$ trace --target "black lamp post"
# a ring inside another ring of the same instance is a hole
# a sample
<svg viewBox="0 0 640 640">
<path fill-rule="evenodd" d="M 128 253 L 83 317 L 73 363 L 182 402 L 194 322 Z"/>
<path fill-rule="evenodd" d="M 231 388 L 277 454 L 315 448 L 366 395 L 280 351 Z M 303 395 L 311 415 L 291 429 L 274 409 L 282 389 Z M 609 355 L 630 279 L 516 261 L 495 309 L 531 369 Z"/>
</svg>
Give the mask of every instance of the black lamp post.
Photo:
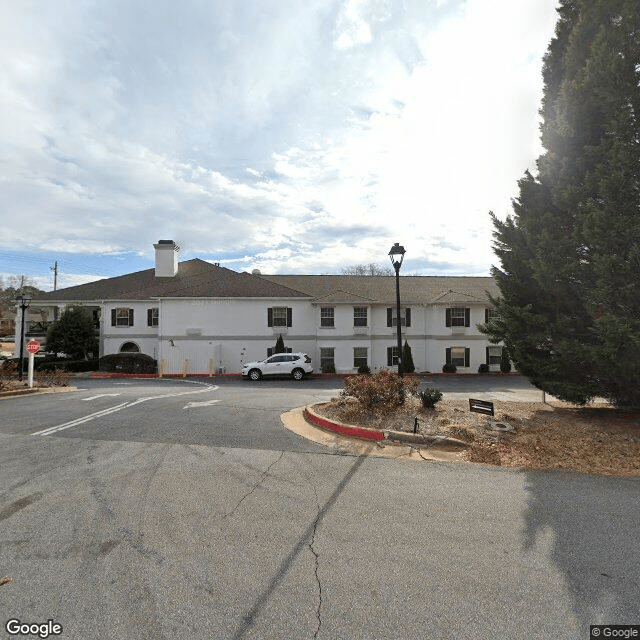
<svg viewBox="0 0 640 640">
<path fill-rule="evenodd" d="M 25 311 L 29 308 L 31 301 L 31 297 L 23 295 L 17 298 L 18 306 L 21 310 L 21 322 L 20 343 L 19 366 L 19 380 L 23 381 L 23 367 L 24 345 L 25 323 Z"/>
<path fill-rule="evenodd" d="M 396 288 L 397 322 L 397 341 L 398 357 L 397 361 L 398 365 L 398 376 L 403 377 L 402 354 L 401 318 L 400 301 L 399 273 L 404 258 L 405 250 L 399 243 L 395 243 L 388 254 L 389 255 L 396 274 Z"/>
</svg>

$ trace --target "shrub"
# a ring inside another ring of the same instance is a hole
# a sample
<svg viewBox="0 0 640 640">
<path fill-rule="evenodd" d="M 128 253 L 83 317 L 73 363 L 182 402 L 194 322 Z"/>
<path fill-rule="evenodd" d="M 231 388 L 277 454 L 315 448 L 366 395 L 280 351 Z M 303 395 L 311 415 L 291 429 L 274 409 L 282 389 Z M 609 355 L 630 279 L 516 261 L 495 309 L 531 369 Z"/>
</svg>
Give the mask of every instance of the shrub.
<svg viewBox="0 0 640 640">
<path fill-rule="evenodd" d="M 358 374 L 363 374 L 367 375 L 371 373 L 370 368 L 368 365 L 360 365 L 358 368 Z"/>
<path fill-rule="evenodd" d="M 426 388 L 425 390 L 419 391 L 417 395 L 422 400 L 423 407 L 428 408 L 434 408 L 437 402 L 438 402 L 442 399 L 443 395 L 441 391 L 437 389 L 433 388 Z"/>
<path fill-rule="evenodd" d="M 69 372 L 75 372 L 98 371 L 99 361 L 97 358 L 93 360 L 46 360 L 36 363 L 35 369 L 39 371 L 53 371 L 57 369 L 63 370 Z"/>
<path fill-rule="evenodd" d="M 508 373 L 511 371 L 512 367 L 510 359 L 508 355 L 503 350 L 503 354 L 501 358 L 500 365 L 500 371 L 503 373 Z"/>
<path fill-rule="evenodd" d="M 443 365 L 442 370 L 443 373 L 456 373 L 457 369 L 456 365 L 451 363 L 448 363 Z"/>
<path fill-rule="evenodd" d="M 355 397 L 360 403 L 370 408 L 374 406 L 383 409 L 389 409 L 400 404 L 406 395 L 415 393 L 420 383 L 417 378 L 402 378 L 395 373 L 382 369 L 373 374 L 367 375 L 358 375 L 350 376 L 345 379 L 345 390 L 347 395 Z"/>
<path fill-rule="evenodd" d="M 478 369 L 478 373 L 481 374 L 485 374 L 489 372 L 489 368 L 488 364 L 484 363 L 483 363 L 479 365 Z"/>
<path fill-rule="evenodd" d="M 280 334 L 277 339 L 273 352 L 273 354 L 279 354 L 284 353 L 287 351 L 286 350 L 283 339 L 282 334 Z"/>
<path fill-rule="evenodd" d="M 104 356 L 99 359 L 99 370 L 106 372 L 131 373 L 157 373 L 157 362 L 151 357 L 145 354 L 139 353 L 118 353 Z"/>
<path fill-rule="evenodd" d="M 413 361 L 411 348 L 406 340 L 405 341 L 402 353 L 402 360 L 401 365 L 403 373 L 415 373 L 415 365 Z"/>
<path fill-rule="evenodd" d="M 18 362 L 14 359 L 8 359 L 0 362 L 0 389 L 4 388 L 4 387 L 9 381 L 17 378 L 18 372 Z"/>
<path fill-rule="evenodd" d="M 334 373 L 336 372 L 335 365 L 333 364 L 326 364 L 322 366 L 322 373 Z"/>
<path fill-rule="evenodd" d="M 39 386 L 68 386 L 70 377 L 68 372 L 61 369 L 54 369 L 52 370 L 41 370 L 34 372 L 34 378 Z"/>
</svg>

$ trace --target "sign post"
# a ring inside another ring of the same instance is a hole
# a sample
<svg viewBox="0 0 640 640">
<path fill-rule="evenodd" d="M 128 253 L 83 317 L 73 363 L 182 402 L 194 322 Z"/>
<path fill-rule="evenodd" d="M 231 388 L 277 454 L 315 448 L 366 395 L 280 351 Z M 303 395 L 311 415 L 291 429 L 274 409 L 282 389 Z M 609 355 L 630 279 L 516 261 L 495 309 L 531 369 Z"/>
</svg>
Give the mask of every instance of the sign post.
<svg viewBox="0 0 640 640">
<path fill-rule="evenodd" d="M 28 371 L 28 384 L 29 388 L 33 388 L 34 359 L 35 354 L 39 351 L 40 347 L 40 343 L 36 340 L 30 340 L 27 345 L 26 348 L 29 354 Z"/>
<path fill-rule="evenodd" d="M 494 406 L 492 402 L 475 399 L 469 399 L 470 411 L 480 413 L 486 415 L 494 416 Z"/>
</svg>

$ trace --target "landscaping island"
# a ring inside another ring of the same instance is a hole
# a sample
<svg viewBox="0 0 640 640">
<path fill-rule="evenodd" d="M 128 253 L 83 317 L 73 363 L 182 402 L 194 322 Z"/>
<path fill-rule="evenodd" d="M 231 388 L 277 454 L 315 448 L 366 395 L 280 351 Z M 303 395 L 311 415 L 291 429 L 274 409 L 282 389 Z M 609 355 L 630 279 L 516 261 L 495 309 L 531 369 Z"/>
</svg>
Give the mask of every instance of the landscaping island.
<svg viewBox="0 0 640 640">
<path fill-rule="evenodd" d="M 459 455 L 462 460 L 499 466 L 532 469 L 562 469 L 602 475 L 640 477 L 640 413 L 628 412 L 602 404 L 583 407 L 555 401 L 547 403 L 495 402 L 495 422 L 512 426 L 514 431 L 490 429 L 489 417 L 469 412 L 469 402 L 453 400 L 441 400 L 434 409 L 425 409 L 417 397 L 406 397 L 404 404 L 389 408 L 370 408 L 351 397 L 341 397 L 312 407 L 316 413 L 328 419 L 355 426 L 384 430 L 403 431 L 413 433 L 417 416 L 419 434 L 448 436 L 467 442 L 469 447 Z"/>
</svg>

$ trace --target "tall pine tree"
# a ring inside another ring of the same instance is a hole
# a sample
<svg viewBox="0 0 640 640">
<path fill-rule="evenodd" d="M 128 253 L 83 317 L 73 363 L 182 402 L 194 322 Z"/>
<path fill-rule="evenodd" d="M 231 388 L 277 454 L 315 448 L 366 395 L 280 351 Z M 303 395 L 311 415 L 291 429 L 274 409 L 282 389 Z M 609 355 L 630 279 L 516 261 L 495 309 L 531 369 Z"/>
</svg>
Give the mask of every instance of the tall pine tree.
<svg viewBox="0 0 640 640">
<path fill-rule="evenodd" d="M 601 395 L 620 405 L 640 406 L 640 14 L 636 0 L 561 0 L 556 32 L 544 59 L 541 137 L 545 152 L 537 161 L 537 176 L 526 173 L 519 183 L 520 195 L 514 202 L 514 215 L 501 222 L 493 214 L 495 250 L 502 267 L 492 269 L 502 296 L 492 301 L 500 316 L 483 327 L 493 342 L 503 341 L 519 371 L 531 379 L 536 386 L 562 399 L 582 403 Z"/>
</svg>

